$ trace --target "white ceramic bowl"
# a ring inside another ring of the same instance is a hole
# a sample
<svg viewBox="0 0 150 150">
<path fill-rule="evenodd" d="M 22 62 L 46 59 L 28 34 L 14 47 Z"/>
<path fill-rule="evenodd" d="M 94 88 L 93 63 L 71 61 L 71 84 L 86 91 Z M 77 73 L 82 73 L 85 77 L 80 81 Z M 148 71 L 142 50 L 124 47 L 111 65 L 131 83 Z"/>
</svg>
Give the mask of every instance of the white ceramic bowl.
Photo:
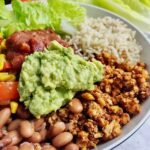
<svg viewBox="0 0 150 150">
<path fill-rule="evenodd" d="M 131 23 L 125 19 L 111 12 L 101 8 L 85 4 L 81 4 L 81 6 L 85 7 L 87 9 L 87 13 L 89 17 L 95 17 L 93 18 L 108 16 L 119 19 L 128 25 L 128 27 L 137 32 L 136 34 L 136 38 L 139 44 L 142 45 L 143 49 L 142 53 L 141 54 L 141 60 L 147 64 L 149 72 L 150 72 L 150 44 L 146 36 L 136 27 Z M 114 139 L 103 144 L 98 145 L 96 149 L 101 150 L 109 150 L 115 147 L 126 140 L 128 138 L 139 129 L 146 120 L 150 114 L 150 98 L 148 98 L 142 105 L 142 110 L 140 114 L 131 119 L 130 123 L 128 123 L 124 128 L 123 126 L 123 131 L 121 135 L 118 137 Z"/>
<path fill-rule="evenodd" d="M 87 9 L 87 13 L 89 17 L 95 17 L 93 18 L 108 16 L 119 19 L 126 23 L 128 26 L 129 27 L 137 32 L 136 34 L 136 38 L 140 45 L 142 45 L 143 49 L 143 51 L 141 55 L 141 60 L 147 64 L 149 72 L 150 72 L 150 44 L 148 40 L 144 34 L 136 27 L 125 19 L 111 12 L 101 8 L 90 5 L 85 4 L 81 4 L 81 6 L 85 7 Z M 124 141 L 128 138 L 139 129 L 146 120 L 150 114 L 150 98 L 142 104 L 142 109 L 141 113 L 133 118 L 123 129 L 123 130 L 122 134 L 118 137 L 114 139 L 103 144 L 97 146 L 96 149 L 101 150 L 109 150 L 115 147 Z M 11 5 L 7 6 L 11 9 Z"/>
</svg>

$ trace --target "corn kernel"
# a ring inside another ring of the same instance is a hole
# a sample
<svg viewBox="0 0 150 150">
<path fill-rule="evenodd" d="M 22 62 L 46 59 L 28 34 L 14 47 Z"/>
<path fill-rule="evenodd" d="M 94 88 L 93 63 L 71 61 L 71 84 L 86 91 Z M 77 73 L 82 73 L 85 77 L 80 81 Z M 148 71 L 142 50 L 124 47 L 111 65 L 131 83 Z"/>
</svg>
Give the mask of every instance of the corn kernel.
<svg viewBox="0 0 150 150">
<path fill-rule="evenodd" d="M 115 114 L 122 114 L 123 113 L 123 109 L 120 107 L 116 105 L 117 106 L 113 105 L 115 106 L 111 106 L 111 111 Z"/>
<path fill-rule="evenodd" d="M 91 94 L 87 92 L 85 94 L 84 92 L 81 96 L 86 100 L 92 101 L 95 100 L 94 96 Z"/>
<path fill-rule="evenodd" d="M 12 114 L 16 113 L 18 107 L 18 103 L 13 101 L 11 102 L 10 103 L 11 113 L 14 113 Z"/>
<path fill-rule="evenodd" d="M 0 75 L 0 81 L 14 81 L 16 79 L 15 75 L 11 74 L 9 74 L 6 72 L 1 72 Z"/>
<path fill-rule="evenodd" d="M 101 97 L 100 96 L 97 100 L 97 101 L 103 109 L 104 106 L 106 106 L 106 101 Z"/>
<path fill-rule="evenodd" d="M 6 39 L 3 39 L 0 45 L 0 50 L 5 50 L 6 48 Z"/>
<path fill-rule="evenodd" d="M 0 71 L 3 70 L 4 64 L 6 60 L 5 57 L 7 57 L 3 54 L 0 54 Z"/>
<path fill-rule="evenodd" d="M 0 38 L 3 38 L 3 34 L 1 32 L 0 34 Z"/>
</svg>

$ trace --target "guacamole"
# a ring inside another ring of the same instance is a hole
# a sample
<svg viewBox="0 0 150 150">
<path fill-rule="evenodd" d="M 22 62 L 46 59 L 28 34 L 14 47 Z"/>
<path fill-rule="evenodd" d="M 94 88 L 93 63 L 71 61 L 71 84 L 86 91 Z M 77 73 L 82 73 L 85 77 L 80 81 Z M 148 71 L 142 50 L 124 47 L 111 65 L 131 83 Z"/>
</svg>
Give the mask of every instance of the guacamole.
<svg viewBox="0 0 150 150">
<path fill-rule="evenodd" d="M 19 81 L 19 85 L 20 101 L 24 103 L 29 110 L 34 116 L 38 118 L 42 115 L 45 115 L 53 111 L 55 111 L 72 99 L 76 92 L 86 90 L 92 90 L 94 87 L 94 83 L 102 80 L 104 71 L 103 66 L 100 62 L 95 60 L 92 62 L 85 61 L 81 56 L 75 55 L 72 48 L 65 48 L 55 41 L 51 43 L 50 47 L 43 52 L 36 52 L 32 55 L 28 56 L 23 64 L 21 72 Z"/>
</svg>

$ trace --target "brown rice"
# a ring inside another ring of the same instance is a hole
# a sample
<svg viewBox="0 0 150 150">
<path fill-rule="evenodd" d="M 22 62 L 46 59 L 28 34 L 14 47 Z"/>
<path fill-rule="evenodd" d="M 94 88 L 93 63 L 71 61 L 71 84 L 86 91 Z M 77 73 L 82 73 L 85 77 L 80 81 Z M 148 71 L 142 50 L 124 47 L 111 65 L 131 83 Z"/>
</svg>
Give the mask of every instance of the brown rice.
<svg viewBox="0 0 150 150">
<path fill-rule="evenodd" d="M 114 19 L 110 17 L 105 17 L 103 18 L 96 18 L 98 19 L 92 18 L 87 18 L 84 23 L 81 24 L 81 25 L 75 34 L 71 37 L 67 37 L 67 41 L 74 47 L 75 51 L 75 53 L 80 55 L 84 57 L 87 60 L 92 58 L 96 55 L 102 53 L 100 52 L 105 50 L 111 53 L 116 56 L 119 62 L 128 61 L 135 63 L 140 60 L 140 52 L 142 48 L 137 42 L 135 38 L 135 36 L 136 32 L 128 28 L 126 24 L 121 21 L 117 19 Z"/>
</svg>

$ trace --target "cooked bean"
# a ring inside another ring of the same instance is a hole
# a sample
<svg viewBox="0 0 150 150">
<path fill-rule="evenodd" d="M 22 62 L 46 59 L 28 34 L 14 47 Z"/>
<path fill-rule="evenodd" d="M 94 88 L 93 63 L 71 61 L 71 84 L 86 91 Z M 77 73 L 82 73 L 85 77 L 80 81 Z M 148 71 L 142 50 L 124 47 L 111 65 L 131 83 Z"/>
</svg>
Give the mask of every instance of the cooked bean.
<svg viewBox="0 0 150 150">
<path fill-rule="evenodd" d="M 54 137 L 64 131 L 66 127 L 64 122 L 57 122 L 51 127 L 50 128 L 48 134 L 49 137 Z"/>
<path fill-rule="evenodd" d="M 49 144 L 45 144 L 44 146 L 43 144 L 42 150 L 56 150 L 56 148 Z"/>
<path fill-rule="evenodd" d="M 66 145 L 64 149 L 65 150 L 79 150 L 79 146 L 77 144 L 71 143 L 67 145 Z"/>
<path fill-rule="evenodd" d="M 35 131 L 39 131 L 43 128 L 44 120 L 45 119 L 41 118 L 39 119 L 38 119 L 34 121 L 34 125 Z"/>
<path fill-rule="evenodd" d="M 71 142 L 73 138 L 73 135 L 69 132 L 64 132 L 62 133 L 61 133 L 54 138 L 53 137 L 52 143 L 54 146 L 60 148 L 58 147 L 62 147 Z"/>
<path fill-rule="evenodd" d="M 30 112 L 24 108 L 26 107 L 20 104 L 19 105 L 17 111 L 17 116 L 22 119 L 29 119 L 30 117 Z"/>
<path fill-rule="evenodd" d="M 32 136 L 28 139 L 29 142 L 36 143 L 40 143 L 42 140 L 42 138 L 39 132 L 34 132 Z"/>
<path fill-rule="evenodd" d="M 21 142 L 22 140 L 22 138 L 20 134 L 15 130 L 13 131 L 11 131 L 6 134 L 8 135 L 5 135 L 3 139 L 7 138 L 11 138 L 11 142 L 10 145 L 15 145 Z"/>
<path fill-rule="evenodd" d="M 21 121 L 20 119 L 15 119 L 17 120 L 13 120 L 8 126 L 7 130 L 10 131 L 18 129 L 19 126 Z"/>
<path fill-rule="evenodd" d="M 33 143 L 34 145 L 34 149 L 37 150 L 42 150 L 42 145 L 41 147 L 40 143 Z"/>
<path fill-rule="evenodd" d="M 27 121 L 21 121 L 20 124 L 20 133 L 24 138 L 28 138 L 32 136 L 34 132 L 34 128 L 31 122 L 30 122 L 26 120 Z"/>
<path fill-rule="evenodd" d="M 6 137 L 1 140 L 0 141 L 0 148 L 1 148 L 11 143 L 12 141 L 13 140 L 9 137 Z"/>
<path fill-rule="evenodd" d="M 39 132 L 41 136 L 41 140 L 44 141 L 46 139 L 47 135 L 47 130 L 45 129 L 43 129 Z"/>
<path fill-rule="evenodd" d="M 66 127 L 65 131 L 69 131 L 72 126 L 72 122 L 68 123 L 66 123 Z"/>
<path fill-rule="evenodd" d="M 3 136 L 3 133 L 1 128 L 0 131 L 0 140 Z"/>
<path fill-rule="evenodd" d="M 11 117 L 7 120 L 6 125 L 8 125 L 12 122 L 12 118 Z"/>
<path fill-rule="evenodd" d="M 19 150 L 34 150 L 34 145 L 33 144 L 28 142 L 25 142 L 20 145 Z"/>
<path fill-rule="evenodd" d="M 83 111 L 83 107 L 79 99 L 75 98 L 73 99 L 72 100 L 69 104 L 69 110 L 73 113 L 81 113 Z"/>
<path fill-rule="evenodd" d="M 18 150 L 18 147 L 16 146 L 9 146 L 2 149 L 3 150 Z"/>
<path fill-rule="evenodd" d="M 11 115 L 11 112 L 9 108 L 5 108 L 1 110 L 0 113 L 0 129 L 6 124 L 9 119 Z"/>
</svg>

